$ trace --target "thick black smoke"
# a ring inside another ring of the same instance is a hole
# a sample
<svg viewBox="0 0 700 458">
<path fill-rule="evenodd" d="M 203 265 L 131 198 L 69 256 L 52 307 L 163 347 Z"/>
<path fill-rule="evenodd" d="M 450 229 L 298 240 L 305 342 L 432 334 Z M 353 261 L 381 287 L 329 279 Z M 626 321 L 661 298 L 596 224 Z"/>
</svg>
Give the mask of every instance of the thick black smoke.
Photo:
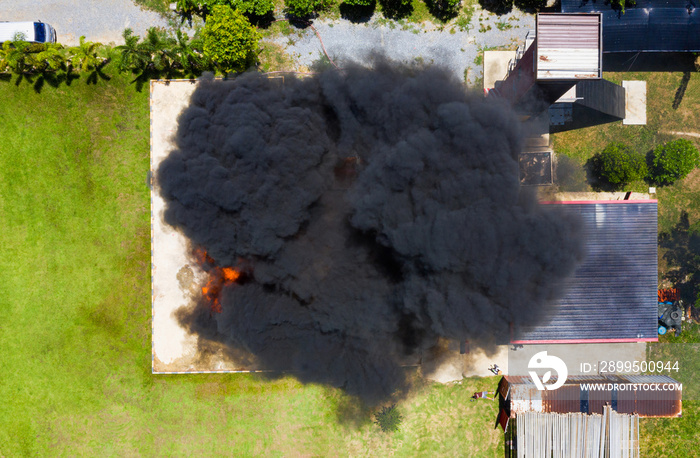
<svg viewBox="0 0 700 458">
<path fill-rule="evenodd" d="M 180 312 L 180 320 L 203 341 L 215 340 L 252 353 L 261 369 L 292 370 L 303 381 L 334 384 L 369 401 L 381 400 L 403 386 L 402 362 L 409 356 L 434 345 L 438 337 L 469 340 L 472 347 L 507 342 L 514 328 L 536 324 L 547 311 L 546 304 L 559 294 L 557 283 L 572 272 L 580 256 L 577 224 L 537 205 L 535 197 L 519 188 L 517 161 L 520 145 L 519 119 L 504 106 L 465 92 L 464 86 L 446 71 L 435 67 L 419 70 L 376 59 L 371 70 L 353 64 L 342 73 L 329 71 L 310 78 L 286 77 L 283 84 L 258 74 L 246 74 L 233 81 L 202 79 L 179 121 L 175 149 L 162 164 L 156 177 L 167 203 L 166 222 L 182 230 L 194 245 L 203 247 L 220 266 L 245 264 L 249 272 L 242 283 L 223 288 L 221 313 L 212 313 L 205 304 Z"/>
</svg>

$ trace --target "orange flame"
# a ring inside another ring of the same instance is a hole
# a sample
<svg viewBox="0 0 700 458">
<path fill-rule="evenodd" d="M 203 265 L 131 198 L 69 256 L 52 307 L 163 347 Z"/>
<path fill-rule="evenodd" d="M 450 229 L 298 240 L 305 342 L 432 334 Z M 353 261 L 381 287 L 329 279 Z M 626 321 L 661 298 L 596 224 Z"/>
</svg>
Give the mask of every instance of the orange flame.
<svg viewBox="0 0 700 458">
<path fill-rule="evenodd" d="M 220 313 L 222 309 L 219 296 L 223 287 L 234 283 L 241 275 L 240 271 L 232 267 L 220 267 L 215 265 L 215 261 L 208 255 L 206 251 L 200 249 L 196 249 L 194 255 L 198 263 L 203 266 L 208 265 L 213 265 L 208 269 L 209 279 L 206 285 L 202 287 L 202 295 L 209 302 L 211 310 L 216 313 Z"/>
</svg>

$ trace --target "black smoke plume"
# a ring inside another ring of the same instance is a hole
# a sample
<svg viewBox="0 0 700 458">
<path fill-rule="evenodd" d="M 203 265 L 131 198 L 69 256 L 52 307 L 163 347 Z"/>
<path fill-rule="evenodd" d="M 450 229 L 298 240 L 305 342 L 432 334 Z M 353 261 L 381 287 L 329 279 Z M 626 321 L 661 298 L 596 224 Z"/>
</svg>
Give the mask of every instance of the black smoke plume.
<svg viewBox="0 0 700 458">
<path fill-rule="evenodd" d="M 557 282 L 571 273 L 580 257 L 577 224 L 539 206 L 534 196 L 519 187 L 517 159 L 521 144 L 519 119 L 503 105 L 466 92 L 464 85 L 441 68 L 415 69 L 375 58 L 372 69 L 350 64 L 343 72 L 329 71 L 307 78 L 285 77 L 283 84 L 259 74 L 246 74 L 231 81 L 202 79 L 179 120 L 175 149 L 156 172 L 160 190 L 167 202 L 165 221 L 181 230 L 197 246 L 203 247 L 220 266 L 246 265 L 242 282 L 224 287 L 221 296 L 222 313 L 212 313 L 205 303 L 179 312 L 180 321 L 203 341 L 223 342 L 234 352 L 243 349 L 253 354 L 258 368 L 293 372 L 301 381 L 333 384 L 370 402 L 381 400 L 404 387 L 403 361 L 434 345 L 438 338 L 469 339 L 471 348 L 508 342 L 513 328 L 534 325 L 547 314 L 547 303 L 560 294 Z"/>
</svg>

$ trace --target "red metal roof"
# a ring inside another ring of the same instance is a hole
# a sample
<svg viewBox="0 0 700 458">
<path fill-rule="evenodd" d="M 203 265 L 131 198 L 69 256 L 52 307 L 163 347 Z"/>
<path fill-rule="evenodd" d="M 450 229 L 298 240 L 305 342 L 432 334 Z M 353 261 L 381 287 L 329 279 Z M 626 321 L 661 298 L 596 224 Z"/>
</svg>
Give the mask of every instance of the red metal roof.
<svg viewBox="0 0 700 458">
<path fill-rule="evenodd" d="M 682 390 L 669 391 L 660 389 L 666 384 L 680 385 L 676 380 L 664 375 L 613 375 L 609 376 L 571 376 L 560 389 L 539 391 L 529 376 L 504 376 L 499 385 L 498 392 L 510 402 L 510 413 L 512 418 L 521 412 L 530 411 L 565 413 L 574 412 L 595 413 L 602 414 L 604 405 L 610 405 L 619 413 L 637 414 L 641 417 L 679 417 L 682 412 Z M 591 390 L 586 391 L 581 389 L 581 384 L 596 384 L 613 387 L 613 389 Z M 653 389 L 633 389 L 630 385 L 640 386 L 646 384 Z"/>
</svg>

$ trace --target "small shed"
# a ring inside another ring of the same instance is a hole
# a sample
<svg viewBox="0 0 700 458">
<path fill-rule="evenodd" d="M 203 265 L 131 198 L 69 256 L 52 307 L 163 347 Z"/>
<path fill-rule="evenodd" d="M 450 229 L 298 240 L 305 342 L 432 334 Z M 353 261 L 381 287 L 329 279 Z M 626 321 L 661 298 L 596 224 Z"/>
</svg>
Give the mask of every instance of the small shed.
<svg viewBox="0 0 700 458">
<path fill-rule="evenodd" d="M 499 381 L 498 391 L 500 402 L 500 409 L 508 418 L 512 419 L 525 412 L 601 414 L 608 405 L 618 413 L 634 414 L 643 417 L 680 417 L 682 413 L 682 384 L 667 375 L 595 375 L 593 376 L 570 376 L 560 388 L 553 390 L 539 390 L 529 376 L 505 376 Z"/>
<path fill-rule="evenodd" d="M 598 79 L 602 78 L 602 61 L 601 16 L 597 14 L 538 14 L 536 25 L 536 71 L 538 80 L 571 80 Z"/>
</svg>

